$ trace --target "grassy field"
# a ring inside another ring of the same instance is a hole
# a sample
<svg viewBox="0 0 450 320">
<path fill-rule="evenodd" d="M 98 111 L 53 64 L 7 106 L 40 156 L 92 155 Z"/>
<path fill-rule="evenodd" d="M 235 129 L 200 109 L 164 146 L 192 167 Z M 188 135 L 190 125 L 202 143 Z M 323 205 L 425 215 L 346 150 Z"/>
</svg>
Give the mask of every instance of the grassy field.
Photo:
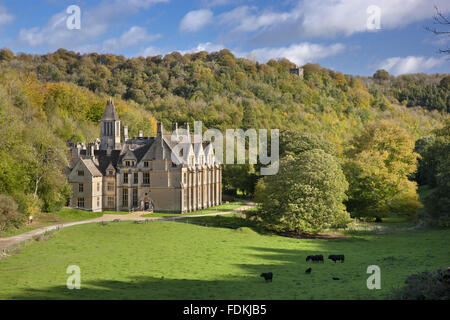
<svg viewBox="0 0 450 320">
<path fill-rule="evenodd" d="M 103 216 L 104 214 L 123 215 L 131 213 L 127 211 L 113 211 L 93 212 L 70 208 L 64 208 L 56 212 L 40 214 L 31 225 L 27 224 L 18 229 L 15 229 L 0 233 L 0 238 L 3 238 L 13 236 L 31 231 L 40 228 L 62 223 L 85 220 L 97 218 Z M 226 203 L 206 209 L 188 213 L 186 214 L 193 215 L 208 214 L 218 212 L 231 211 L 247 204 L 245 202 L 238 201 Z M 143 217 L 163 217 L 180 216 L 180 214 L 162 213 L 155 212 L 153 213 L 143 215 Z"/>
<path fill-rule="evenodd" d="M 8 237 L 20 234 L 40 228 L 52 225 L 64 223 L 69 222 L 85 220 L 92 219 L 100 217 L 107 212 L 93 212 L 75 209 L 69 208 L 64 208 L 56 212 L 50 213 L 43 213 L 39 215 L 31 225 L 27 224 L 20 228 L 1 233 L 0 237 Z"/>
<path fill-rule="evenodd" d="M 247 204 L 245 202 L 237 201 L 234 202 L 224 203 L 220 205 L 205 209 L 191 212 L 185 213 L 185 215 L 196 215 L 207 214 L 216 213 L 235 210 L 236 209 L 242 206 L 244 206 Z M 166 213 L 155 212 L 151 213 L 142 215 L 142 217 L 161 217 L 180 216 L 180 214 L 178 213 Z"/>
<path fill-rule="evenodd" d="M 259 233 L 247 226 L 240 227 L 245 221 L 235 215 L 230 216 L 190 218 L 189 223 L 156 221 L 145 224 L 134 224 L 130 222 L 111 223 L 106 226 L 91 224 L 70 227 L 56 233 L 47 241 L 35 241 L 22 247 L 20 252 L 0 260 L 0 299 L 384 299 L 392 288 L 402 285 L 406 276 L 417 271 L 447 268 L 450 264 L 450 231 L 437 229 L 412 229 L 410 225 L 400 221 L 375 224 L 373 229 L 362 227 L 360 231 L 354 230 L 349 238 L 328 240 L 316 239 L 295 239 Z M 381 267 L 381 290 L 368 290 L 366 286 L 366 268 L 374 264 Z M 81 290 L 67 290 L 66 285 L 68 265 L 78 265 L 81 269 Z M 324 264 L 312 264 L 305 261 L 306 255 L 319 254 L 345 254 L 345 263 L 334 263 L 326 259 Z M 259 273 L 270 271 L 274 273 L 273 283 L 265 283 Z M 303 272 L 311 265 L 312 273 L 308 275 Z M 331 278 L 339 276 L 340 280 L 335 281 Z M 193 223 L 208 224 L 203 226 Z"/>
</svg>

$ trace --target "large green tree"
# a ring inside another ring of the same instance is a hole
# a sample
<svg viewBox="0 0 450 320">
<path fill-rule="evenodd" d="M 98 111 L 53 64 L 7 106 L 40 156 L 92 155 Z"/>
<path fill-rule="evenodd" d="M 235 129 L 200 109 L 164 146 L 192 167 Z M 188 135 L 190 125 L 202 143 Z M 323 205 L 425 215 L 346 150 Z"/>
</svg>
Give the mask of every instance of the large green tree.
<svg viewBox="0 0 450 320">
<path fill-rule="evenodd" d="M 319 149 L 314 149 L 300 153 L 295 157 L 289 155 L 280 160 L 280 168 L 278 174 L 264 177 L 257 185 L 256 196 L 261 203 L 257 217 L 265 227 L 276 230 L 285 231 L 308 232 L 319 232 L 329 227 L 344 226 L 349 222 L 350 218 L 343 203 L 348 185 L 339 163 L 335 157 Z"/>
<path fill-rule="evenodd" d="M 425 156 L 426 163 L 433 163 L 431 174 L 433 175 L 434 186 L 435 188 L 432 194 L 428 198 L 426 202 L 427 211 L 434 222 L 447 227 L 450 225 L 450 120 L 446 122 L 443 128 L 435 131 L 436 135 L 436 138 L 433 144 L 429 149 Z"/>
</svg>

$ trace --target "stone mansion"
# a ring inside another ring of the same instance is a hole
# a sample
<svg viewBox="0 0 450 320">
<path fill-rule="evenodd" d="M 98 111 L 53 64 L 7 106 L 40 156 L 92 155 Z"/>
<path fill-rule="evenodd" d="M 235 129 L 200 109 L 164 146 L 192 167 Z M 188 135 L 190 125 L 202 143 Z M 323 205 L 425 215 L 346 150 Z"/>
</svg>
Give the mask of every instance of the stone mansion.
<svg viewBox="0 0 450 320">
<path fill-rule="evenodd" d="M 141 130 L 138 137 L 128 138 L 128 126 L 123 127 L 123 144 L 121 140 L 121 123 L 112 101 L 110 98 L 101 119 L 101 137 L 94 142 L 88 144 L 67 142 L 71 151 L 70 164 L 68 170 L 68 180 L 72 189 L 70 207 L 93 211 L 146 211 L 182 213 L 211 207 L 222 203 L 222 168 L 215 158 L 212 144 L 203 142 L 195 143 L 193 134 L 189 134 L 189 125 L 185 124 L 184 134 L 189 144 L 186 152 L 180 152 L 178 161 L 172 161 L 174 147 L 176 143 L 172 142 L 172 133 L 165 134 L 162 123 L 158 122 L 156 137 L 144 137 Z M 173 124 L 174 135 L 178 135 L 178 124 Z"/>
</svg>

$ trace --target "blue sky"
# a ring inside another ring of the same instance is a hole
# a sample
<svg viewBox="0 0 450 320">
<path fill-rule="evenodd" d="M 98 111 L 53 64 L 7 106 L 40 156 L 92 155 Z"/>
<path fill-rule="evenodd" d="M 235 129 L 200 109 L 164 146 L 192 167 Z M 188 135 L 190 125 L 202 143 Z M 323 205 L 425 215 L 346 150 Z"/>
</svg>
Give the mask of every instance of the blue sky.
<svg viewBox="0 0 450 320">
<path fill-rule="evenodd" d="M 217 51 L 225 47 L 233 51 L 235 55 L 264 62 L 271 58 L 285 57 L 300 65 L 309 62 L 319 63 L 323 66 L 350 74 L 370 75 L 382 67 L 393 74 L 420 72 L 435 73 L 450 73 L 450 57 L 438 53 L 438 49 L 450 47 L 450 38 L 436 36 L 424 30 L 424 26 L 433 26 L 434 5 L 448 16 L 450 12 L 450 0 L 312 0 L 308 1 L 290 0 L 271 1 L 203 0 L 186 1 L 176 0 L 42 0 L 25 1 L 17 0 L 0 0 L 0 47 L 8 47 L 15 52 L 38 53 L 52 52 L 60 48 L 82 52 L 96 52 L 122 54 L 128 57 L 164 54 L 171 52 Z M 68 30 L 66 22 L 70 15 L 66 11 L 70 5 L 77 5 L 81 11 L 81 29 Z"/>
</svg>

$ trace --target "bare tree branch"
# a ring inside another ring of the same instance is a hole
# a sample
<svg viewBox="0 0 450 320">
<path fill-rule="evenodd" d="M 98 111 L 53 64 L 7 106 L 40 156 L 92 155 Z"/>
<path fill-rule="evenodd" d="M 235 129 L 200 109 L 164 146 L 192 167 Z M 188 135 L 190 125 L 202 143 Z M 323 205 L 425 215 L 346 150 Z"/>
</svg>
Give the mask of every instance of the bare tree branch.
<svg viewBox="0 0 450 320">
<path fill-rule="evenodd" d="M 435 6 L 436 13 L 433 18 L 435 26 L 436 25 L 444 26 L 444 28 L 448 28 L 449 30 L 440 30 L 435 27 L 431 28 L 432 27 L 425 27 L 425 31 L 426 30 L 436 35 L 445 35 L 450 36 L 450 19 L 442 14 L 442 12 Z M 439 53 L 448 54 L 450 54 L 450 48 L 446 49 L 439 49 Z"/>
</svg>

